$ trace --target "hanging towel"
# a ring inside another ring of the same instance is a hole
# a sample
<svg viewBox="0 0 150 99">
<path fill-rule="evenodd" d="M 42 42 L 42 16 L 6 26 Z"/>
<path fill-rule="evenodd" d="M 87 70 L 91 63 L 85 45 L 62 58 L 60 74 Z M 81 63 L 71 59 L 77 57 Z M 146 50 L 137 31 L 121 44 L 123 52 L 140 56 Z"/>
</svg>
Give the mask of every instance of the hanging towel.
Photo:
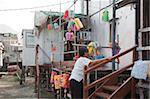
<svg viewBox="0 0 150 99">
<path fill-rule="evenodd" d="M 104 22 L 108 22 L 109 20 L 109 12 L 106 10 L 105 10 L 102 15 L 102 19 Z"/>
<path fill-rule="evenodd" d="M 62 74 L 61 77 L 61 87 L 64 88 L 69 88 L 69 79 L 70 75 L 68 74 Z"/>
<path fill-rule="evenodd" d="M 138 79 L 142 79 L 146 80 L 147 76 L 148 68 L 148 63 L 145 62 L 141 60 L 140 60 L 136 62 L 135 63 L 133 67 L 131 72 L 131 76 L 137 78 Z"/>
<path fill-rule="evenodd" d="M 80 30 L 80 27 L 76 21 L 74 21 L 75 23 L 75 28 L 74 26 L 75 29 Z"/>
<path fill-rule="evenodd" d="M 53 83 L 54 83 L 54 76 L 58 74 L 56 73 L 58 72 L 52 71 L 51 74 L 50 82 Z"/>
<path fill-rule="evenodd" d="M 79 28 L 83 28 L 83 25 L 79 18 L 75 18 L 75 20 L 74 18 L 75 22 L 79 27 Z"/>
</svg>

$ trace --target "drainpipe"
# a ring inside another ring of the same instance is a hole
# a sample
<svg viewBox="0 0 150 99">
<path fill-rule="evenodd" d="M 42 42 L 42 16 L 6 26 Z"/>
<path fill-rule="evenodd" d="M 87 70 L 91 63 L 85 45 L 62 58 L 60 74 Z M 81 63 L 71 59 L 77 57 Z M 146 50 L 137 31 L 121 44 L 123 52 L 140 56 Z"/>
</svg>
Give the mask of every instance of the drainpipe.
<svg viewBox="0 0 150 99">
<path fill-rule="evenodd" d="M 113 19 L 112 23 L 113 27 L 113 36 L 112 40 L 113 38 L 112 45 L 112 53 L 113 57 L 115 55 L 116 45 L 116 41 L 115 43 L 116 37 L 116 19 L 115 21 L 116 17 L 116 9 L 115 0 L 113 0 Z M 112 63 L 112 71 L 115 71 L 115 60 L 113 60 Z"/>
</svg>

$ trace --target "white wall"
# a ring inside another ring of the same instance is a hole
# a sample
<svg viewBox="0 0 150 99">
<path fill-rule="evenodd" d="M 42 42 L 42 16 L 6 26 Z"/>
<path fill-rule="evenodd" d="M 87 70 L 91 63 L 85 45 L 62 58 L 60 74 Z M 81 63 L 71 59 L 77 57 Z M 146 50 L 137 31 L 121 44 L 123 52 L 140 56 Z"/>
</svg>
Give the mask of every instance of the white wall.
<svg viewBox="0 0 150 99">
<path fill-rule="evenodd" d="M 116 34 L 120 35 L 119 36 L 119 44 L 121 48 L 121 52 L 125 50 L 130 48 L 135 45 L 135 9 L 133 9 L 131 5 L 127 5 L 127 6 L 121 8 L 117 10 L 116 15 L 119 19 L 117 20 L 116 29 Z M 92 36 L 93 40 L 97 41 L 99 42 L 101 46 L 108 46 L 109 42 L 109 22 L 103 22 L 102 19 L 102 13 L 104 10 L 101 11 L 101 12 L 91 17 L 92 31 Z M 109 0 L 103 1 L 105 0 L 91 0 L 90 3 L 90 12 L 91 14 L 99 10 L 99 9 L 104 7 L 110 4 L 110 2 Z M 127 64 L 131 63 L 132 59 L 132 54 L 130 54 L 123 57 L 122 56 L 121 60 L 120 66 L 123 66 Z M 112 56 L 112 51 L 113 50 L 104 48 L 104 49 L 101 50 L 102 54 L 106 57 Z M 112 7 L 108 7 L 110 8 L 105 9 L 109 11 L 109 18 L 112 19 Z M 96 6 L 97 8 L 97 9 L 95 8 Z"/>
<path fill-rule="evenodd" d="M 39 36 L 43 36 L 43 42 L 42 40 L 43 44 L 43 49 L 46 53 L 51 59 L 50 61 L 47 56 L 43 54 L 42 53 L 43 57 L 43 62 L 46 63 L 50 63 L 51 60 L 52 62 L 52 54 L 54 59 L 53 61 L 63 61 L 64 57 L 63 59 L 64 55 L 63 57 L 64 48 L 63 37 L 63 33 L 58 30 L 53 30 L 55 29 L 51 30 L 48 30 L 46 26 L 46 29 L 45 27 L 41 34 L 44 34 Z M 51 51 L 51 47 L 52 43 L 56 48 L 56 52 L 52 53 Z"/>
<path fill-rule="evenodd" d="M 117 33 L 119 36 L 119 44 L 121 48 L 121 51 L 123 51 L 132 47 L 135 45 L 135 9 L 133 9 L 131 5 L 127 5 L 127 6 L 122 8 L 117 11 L 117 15 L 119 18 L 118 22 L 117 23 Z M 130 53 L 130 54 L 123 57 L 121 57 L 121 65 L 120 63 L 121 67 L 124 63 L 124 65 L 127 64 L 131 63 L 132 59 L 132 53 Z"/>
<path fill-rule="evenodd" d="M 26 37 L 26 33 L 33 33 L 33 31 L 28 29 L 24 29 L 26 30 L 23 30 L 23 52 L 22 57 L 23 61 L 22 59 L 22 65 L 25 66 L 35 66 L 35 46 L 31 47 L 27 47 L 26 44 L 27 41 Z"/>
<path fill-rule="evenodd" d="M 43 30 L 39 31 L 38 31 L 36 27 L 35 30 L 37 30 L 35 34 L 36 34 L 39 32 L 40 32 L 38 37 L 37 35 L 35 37 L 35 45 L 39 44 L 38 45 L 40 46 L 39 53 L 38 57 L 39 57 L 38 61 L 40 65 L 47 64 L 48 64 L 52 61 L 63 61 L 64 44 L 63 41 L 63 33 L 58 29 L 54 29 L 48 30 L 47 28 L 47 24 L 46 24 L 48 16 L 48 15 L 42 12 L 36 12 L 35 14 L 35 18 L 34 20 L 35 26 L 39 26 L 43 27 L 41 29 Z M 52 44 L 56 47 L 56 51 L 53 53 L 52 54 L 51 47 L 52 49 Z"/>
</svg>

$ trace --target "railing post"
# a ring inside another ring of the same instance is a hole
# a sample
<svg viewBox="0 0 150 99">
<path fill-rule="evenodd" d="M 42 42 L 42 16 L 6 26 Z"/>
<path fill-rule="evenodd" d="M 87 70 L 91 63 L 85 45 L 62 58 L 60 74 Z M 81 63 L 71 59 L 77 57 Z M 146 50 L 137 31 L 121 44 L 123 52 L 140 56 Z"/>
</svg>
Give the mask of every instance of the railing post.
<svg viewBox="0 0 150 99">
<path fill-rule="evenodd" d="M 88 95 L 88 90 L 86 89 L 88 81 L 87 78 L 87 73 L 84 73 L 83 86 L 83 99 L 87 99 Z M 87 70 L 87 66 L 85 66 L 84 69 L 85 72 Z"/>
<path fill-rule="evenodd" d="M 133 64 L 135 60 L 135 59 L 136 47 L 133 49 L 132 61 Z"/>
<path fill-rule="evenodd" d="M 131 99 L 135 99 L 136 89 L 136 82 L 135 78 L 132 77 L 131 84 Z"/>
</svg>

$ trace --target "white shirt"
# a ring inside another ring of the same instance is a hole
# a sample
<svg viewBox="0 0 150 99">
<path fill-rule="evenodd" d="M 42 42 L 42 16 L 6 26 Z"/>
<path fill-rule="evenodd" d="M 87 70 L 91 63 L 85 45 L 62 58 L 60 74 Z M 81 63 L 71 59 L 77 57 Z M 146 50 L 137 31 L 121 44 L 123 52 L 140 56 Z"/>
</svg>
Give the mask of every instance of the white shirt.
<svg viewBox="0 0 150 99">
<path fill-rule="evenodd" d="M 83 74 L 84 70 L 84 67 L 87 66 L 88 66 L 88 65 L 92 60 L 89 59 L 85 57 L 80 57 L 76 62 L 73 69 L 71 73 L 71 75 L 69 79 L 69 80 L 73 79 L 79 82 L 84 78 L 84 72 Z"/>
</svg>

